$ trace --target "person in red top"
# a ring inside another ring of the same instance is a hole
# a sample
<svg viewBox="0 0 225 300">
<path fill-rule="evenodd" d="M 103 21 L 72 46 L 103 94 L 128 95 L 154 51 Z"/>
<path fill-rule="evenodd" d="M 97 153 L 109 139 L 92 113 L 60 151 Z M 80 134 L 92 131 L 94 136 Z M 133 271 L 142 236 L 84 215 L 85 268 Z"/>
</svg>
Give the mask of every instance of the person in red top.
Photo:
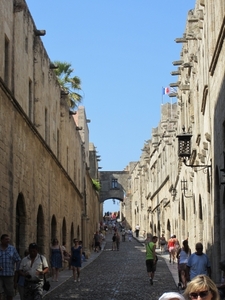
<svg viewBox="0 0 225 300">
<path fill-rule="evenodd" d="M 175 240 L 172 235 L 171 237 L 168 241 L 168 244 L 167 244 L 170 257 L 169 263 L 170 262 L 171 264 L 171 257 L 173 260 L 173 264 L 175 260 Z"/>
</svg>

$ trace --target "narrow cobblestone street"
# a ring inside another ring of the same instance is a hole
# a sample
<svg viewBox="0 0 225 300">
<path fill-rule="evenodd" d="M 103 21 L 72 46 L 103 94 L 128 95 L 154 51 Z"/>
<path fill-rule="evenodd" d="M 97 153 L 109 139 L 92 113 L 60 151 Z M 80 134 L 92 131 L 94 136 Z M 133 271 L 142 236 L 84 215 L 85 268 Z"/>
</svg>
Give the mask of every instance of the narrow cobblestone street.
<svg viewBox="0 0 225 300">
<path fill-rule="evenodd" d="M 132 242 L 121 242 L 119 251 L 111 251 L 111 240 L 112 234 L 107 234 L 106 244 L 104 249 L 97 259 L 83 269 L 81 273 L 81 282 L 74 283 L 72 276 L 65 282 L 53 291 L 44 297 L 45 300 L 52 299 L 86 299 L 114 300 L 151 299 L 157 300 L 164 292 L 173 291 L 177 291 L 177 287 L 165 261 L 159 254 L 159 258 L 153 286 L 150 286 L 145 264 L 145 248 L 142 243 L 138 242 L 134 238 Z"/>
</svg>

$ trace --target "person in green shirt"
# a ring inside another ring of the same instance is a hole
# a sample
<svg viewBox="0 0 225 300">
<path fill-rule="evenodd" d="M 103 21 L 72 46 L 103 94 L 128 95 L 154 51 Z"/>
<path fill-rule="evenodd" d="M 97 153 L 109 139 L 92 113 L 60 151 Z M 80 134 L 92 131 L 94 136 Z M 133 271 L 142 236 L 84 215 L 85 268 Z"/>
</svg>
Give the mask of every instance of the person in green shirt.
<svg viewBox="0 0 225 300">
<path fill-rule="evenodd" d="M 156 245 L 158 238 L 157 236 L 153 236 L 152 239 L 152 241 L 146 244 L 146 264 L 148 275 L 150 279 L 150 284 L 153 285 L 153 282 L 154 274 L 156 270 L 156 266 L 157 258 L 155 250 L 156 250 Z"/>
</svg>

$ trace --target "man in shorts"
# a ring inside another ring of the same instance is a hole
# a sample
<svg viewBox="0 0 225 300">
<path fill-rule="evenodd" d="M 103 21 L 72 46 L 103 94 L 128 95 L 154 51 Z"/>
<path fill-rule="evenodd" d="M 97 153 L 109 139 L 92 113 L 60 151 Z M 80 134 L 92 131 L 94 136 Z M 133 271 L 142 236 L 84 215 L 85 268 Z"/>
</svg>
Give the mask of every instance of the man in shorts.
<svg viewBox="0 0 225 300">
<path fill-rule="evenodd" d="M 152 239 L 152 241 L 146 244 L 146 264 L 148 275 L 150 279 L 150 284 L 153 285 L 153 282 L 154 274 L 156 270 L 157 257 L 156 252 L 156 245 L 158 238 L 157 236 L 153 236 Z"/>
<path fill-rule="evenodd" d="M 8 234 L 4 234 L 1 236 L 0 255 L 0 300 L 5 299 L 3 295 L 4 292 L 7 300 L 12 300 L 15 295 L 14 279 L 15 267 L 15 263 L 19 263 L 21 259 L 15 247 L 9 244 L 10 240 Z"/>
<path fill-rule="evenodd" d="M 46 259 L 45 256 L 39 254 L 38 251 L 38 245 L 35 243 L 31 243 L 29 246 L 28 251 L 29 249 L 29 255 L 23 258 L 20 264 L 19 270 L 20 274 L 20 275 L 25 277 L 24 290 L 24 300 L 33 300 L 33 299 L 37 300 L 42 299 L 43 290 L 44 276 L 48 271 L 48 264 Z"/>
</svg>

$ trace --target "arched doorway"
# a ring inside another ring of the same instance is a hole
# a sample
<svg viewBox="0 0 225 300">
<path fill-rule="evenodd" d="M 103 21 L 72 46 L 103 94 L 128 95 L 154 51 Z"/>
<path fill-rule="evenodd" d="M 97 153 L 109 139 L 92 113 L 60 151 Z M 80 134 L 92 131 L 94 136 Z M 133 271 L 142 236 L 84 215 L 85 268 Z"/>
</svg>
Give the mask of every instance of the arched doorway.
<svg viewBox="0 0 225 300">
<path fill-rule="evenodd" d="M 171 225 L 169 219 L 167 222 L 167 226 L 166 230 L 167 228 L 166 233 L 166 238 L 168 241 L 171 236 Z"/>
<path fill-rule="evenodd" d="M 73 245 L 73 239 L 75 238 L 74 235 L 74 226 L 72 222 L 71 226 L 70 235 L 70 249 Z"/>
<path fill-rule="evenodd" d="M 157 236 L 161 236 L 161 229 L 160 222 L 158 219 L 157 232 L 156 236 L 157 234 Z"/>
<path fill-rule="evenodd" d="M 57 235 L 57 224 L 55 215 L 52 216 L 51 225 L 51 242 Z"/>
<path fill-rule="evenodd" d="M 199 207 L 198 216 L 198 224 L 199 222 L 198 226 L 199 230 L 198 234 L 199 238 L 198 237 L 199 242 L 203 242 L 203 231 L 204 233 L 203 226 L 203 213 L 202 202 L 201 195 L 199 195 L 199 202 L 198 209 Z"/>
<path fill-rule="evenodd" d="M 42 255 L 44 252 L 44 216 L 43 209 L 41 205 L 40 204 L 38 208 L 37 219 L 37 223 L 36 236 L 36 240 L 37 244 L 39 247 L 39 251 Z"/>
<path fill-rule="evenodd" d="M 67 240 L 67 237 L 66 232 L 67 234 L 66 225 L 66 221 L 64 216 L 63 220 L 62 229 L 62 243 L 65 242 L 66 244 Z"/>
<path fill-rule="evenodd" d="M 26 248 L 26 243 L 25 239 L 26 235 L 25 233 L 26 221 L 26 217 L 25 204 L 24 197 L 22 193 L 19 193 L 17 200 L 16 207 L 16 248 L 19 254 L 23 257 L 24 252 Z"/>
</svg>

